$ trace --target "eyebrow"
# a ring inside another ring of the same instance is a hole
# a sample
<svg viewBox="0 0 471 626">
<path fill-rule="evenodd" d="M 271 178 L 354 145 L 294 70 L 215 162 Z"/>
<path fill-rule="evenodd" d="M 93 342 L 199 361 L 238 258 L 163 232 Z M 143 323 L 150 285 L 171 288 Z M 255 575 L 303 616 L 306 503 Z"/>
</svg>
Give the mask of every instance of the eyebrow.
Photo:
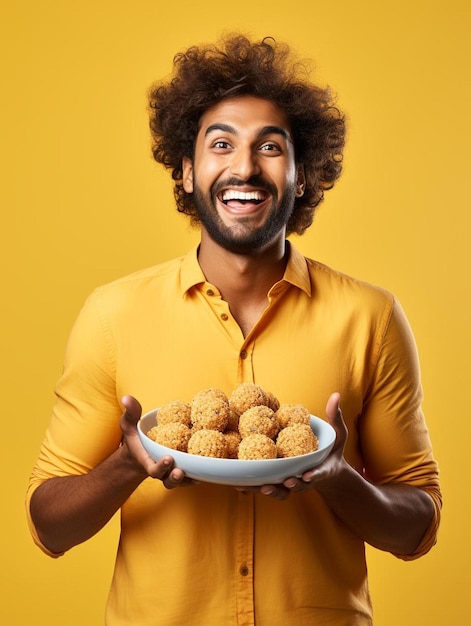
<svg viewBox="0 0 471 626">
<path fill-rule="evenodd" d="M 292 141 L 292 138 L 289 132 L 285 128 L 278 126 L 274 125 L 270 125 L 262 128 L 259 132 L 257 136 L 259 139 L 272 134 L 276 134 L 281 135 L 284 139 L 288 141 Z M 205 132 L 205 136 L 207 136 L 211 133 L 216 131 L 220 131 L 228 133 L 237 135 L 238 134 L 237 130 L 233 127 L 229 125 L 220 123 L 209 125 Z"/>
</svg>

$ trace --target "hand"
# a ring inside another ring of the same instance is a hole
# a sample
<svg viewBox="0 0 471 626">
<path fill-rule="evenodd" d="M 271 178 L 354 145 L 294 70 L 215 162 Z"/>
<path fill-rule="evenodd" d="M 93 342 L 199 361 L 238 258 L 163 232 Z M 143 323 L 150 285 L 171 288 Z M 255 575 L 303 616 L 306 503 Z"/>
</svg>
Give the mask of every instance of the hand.
<svg viewBox="0 0 471 626">
<path fill-rule="evenodd" d="M 344 421 L 340 407 L 340 393 L 333 393 L 329 398 L 326 407 L 326 412 L 327 420 L 334 429 L 336 433 L 336 440 L 333 449 L 325 461 L 315 468 L 307 471 L 300 478 L 292 477 L 287 478 L 281 485 L 265 485 L 260 487 L 239 489 L 237 491 L 248 492 L 259 492 L 263 494 L 279 500 L 284 500 L 288 498 L 291 492 L 303 492 L 308 491 L 314 488 L 321 488 L 323 482 L 331 482 L 337 478 L 346 464 L 343 454 L 348 434 L 347 428 Z"/>
<path fill-rule="evenodd" d="M 167 489 L 171 489 L 182 485 L 195 484 L 196 481 L 186 478 L 184 472 L 180 469 L 174 467 L 174 459 L 170 456 L 165 456 L 160 461 L 155 461 L 151 458 L 142 445 L 137 430 L 137 423 L 141 417 L 142 409 L 138 401 L 130 395 L 125 395 L 121 401 L 125 409 L 120 421 L 120 425 L 123 436 L 123 447 L 125 448 L 130 459 L 137 467 L 142 468 L 146 475 L 161 480 Z"/>
<path fill-rule="evenodd" d="M 312 469 L 305 472 L 300 479 L 291 477 L 284 481 L 283 485 L 292 491 L 300 492 L 315 488 L 320 489 L 323 483 L 331 483 L 338 478 L 347 465 L 344 456 L 344 450 L 348 435 L 348 431 L 342 415 L 340 404 L 340 393 L 333 393 L 329 398 L 326 407 L 326 412 L 327 420 L 334 429 L 336 433 L 336 438 L 334 446 L 331 452 L 324 462 Z"/>
</svg>

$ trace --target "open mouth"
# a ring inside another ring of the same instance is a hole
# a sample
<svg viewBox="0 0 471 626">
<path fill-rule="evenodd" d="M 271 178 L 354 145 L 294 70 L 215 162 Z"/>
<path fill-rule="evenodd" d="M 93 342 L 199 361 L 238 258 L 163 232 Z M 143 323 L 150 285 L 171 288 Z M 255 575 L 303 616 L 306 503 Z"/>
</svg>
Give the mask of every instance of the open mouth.
<svg viewBox="0 0 471 626">
<path fill-rule="evenodd" d="M 229 205 L 229 203 L 246 204 L 253 204 L 257 205 L 265 201 L 267 197 L 267 193 L 261 190 L 246 192 L 241 191 L 237 190 L 226 190 L 218 195 L 221 202 L 223 202 L 225 205 Z"/>
</svg>

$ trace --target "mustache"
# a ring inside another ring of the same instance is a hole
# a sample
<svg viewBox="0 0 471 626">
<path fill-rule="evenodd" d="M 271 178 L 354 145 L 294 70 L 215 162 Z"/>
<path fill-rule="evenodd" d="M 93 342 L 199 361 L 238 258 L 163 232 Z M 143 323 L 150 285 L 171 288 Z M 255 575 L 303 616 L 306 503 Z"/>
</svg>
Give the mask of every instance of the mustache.
<svg viewBox="0 0 471 626">
<path fill-rule="evenodd" d="M 276 198 L 277 196 L 277 191 L 276 186 L 266 181 L 261 176 L 255 175 L 246 180 L 242 180 L 235 177 L 232 177 L 225 180 L 216 182 L 211 189 L 211 194 L 213 198 L 223 189 L 230 187 L 234 188 L 235 187 L 252 186 L 266 191 Z"/>
</svg>

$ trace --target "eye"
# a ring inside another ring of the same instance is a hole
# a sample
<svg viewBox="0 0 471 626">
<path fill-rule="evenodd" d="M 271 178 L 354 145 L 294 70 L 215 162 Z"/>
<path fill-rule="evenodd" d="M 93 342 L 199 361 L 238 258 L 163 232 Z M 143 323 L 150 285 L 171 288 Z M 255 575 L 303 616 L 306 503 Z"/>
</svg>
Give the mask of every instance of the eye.
<svg viewBox="0 0 471 626">
<path fill-rule="evenodd" d="M 218 140 L 212 143 L 212 148 L 216 149 L 217 150 L 228 150 L 232 147 L 231 146 L 229 142 L 225 140 Z"/>
<path fill-rule="evenodd" d="M 280 146 L 276 143 L 272 142 L 265 142 L 265 143 L 261 145 L 259 149 L 264 152 L 269 152 L 273 153 L 278 154 L 282 151 L 281 150 Z"/>
</svg>

